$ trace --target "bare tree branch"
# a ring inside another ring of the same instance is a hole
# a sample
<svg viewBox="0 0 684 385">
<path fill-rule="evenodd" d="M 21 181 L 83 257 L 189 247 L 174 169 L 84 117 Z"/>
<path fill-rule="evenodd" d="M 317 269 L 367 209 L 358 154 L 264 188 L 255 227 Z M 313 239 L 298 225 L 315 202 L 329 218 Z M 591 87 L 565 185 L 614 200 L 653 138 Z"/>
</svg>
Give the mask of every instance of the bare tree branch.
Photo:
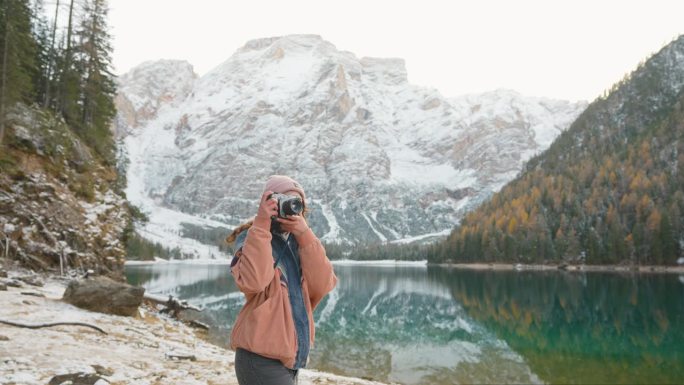
<svg viewBox="0 0 684 385">
<path fill-rule="evenodd" d="M 105 331 L 98 327 L 90 324 L 77 322 L 59 322 L 33 325 L 14 322 L 0 319 L 0 323 L 1 323 L 13 326 L 26 328 L 35 329 L 60 325 L 69 325 L 82 326 L 92 328 L 104 334 L 108 334 Z"/>
</svg>

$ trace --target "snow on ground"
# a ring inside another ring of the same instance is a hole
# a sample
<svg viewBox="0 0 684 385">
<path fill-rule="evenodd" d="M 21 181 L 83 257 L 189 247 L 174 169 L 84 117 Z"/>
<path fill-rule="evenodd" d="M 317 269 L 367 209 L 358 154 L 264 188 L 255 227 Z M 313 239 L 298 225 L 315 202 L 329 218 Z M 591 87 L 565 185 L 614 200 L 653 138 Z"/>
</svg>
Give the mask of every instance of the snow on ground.
<svg viewBox="0 0 684 385">
<path fill-rule="evenodd" d="M 139 261 L 135 260 L 128 260 L 124 263 L 127 265 L 138 265 L 161 264 L 187 264 L 208 265 L 206 264 L 219 265 L 230 264 L 231 260 L 229 259 L 205 259 L 199 258 L 197 259 L 179 260 L 174 259 L 168 260 L 158 257 L 153 260 L 143 260 Z"/>
<path fill-rule="evenodd" d="M 360 213 L 367 222 L 372 231 L 377 235 L 381 242 L 387 242 L 387 238 L 374 227 L 372 222 L 368 215 L 364 213 Z"/>
<path fill-rule="evenodd" d="M 329 228 L 330 228 L 329 232 L 322 237 L 321 238 L 322 241 L 334 242 L 340 240 L 340 231 L 341 229 L 338 223 L 334 213 L 328 204 L 319 203 L 321 207 L 321 211 L 328 223 Z"/>
<path fill-rule="evenodd" d="M 67 282 L 58 278 L 48 278 L 44 287 L 25 286 L 20 288 L 8 287 L 8 291 L 0 291 L 0 319 L 30 324 L 65 321 L 90 323 L 104 329 L 108 334 L 104 335 L 92 329 L 79 326 L 59 326 L 36 329 L 29 329 L 0 324 L 0 384 L 43 385 L 56 375 L 80 372 L 96 374 L 96 367 L 100 366 L 100 376 L 113 385 L 159 385 L 163 384 L 182 385 L 236 385 L 237 381 L 234 373 L 234 353 L 204 341 L 193 329 L 176 320 L 161 316 L 151 308 L 143 307 L 137 317 L 116 316 L 87 311 L 60 301 Z M 370 385 L 379 383 L 358 379 L 343 377 L 311 370 L 302 370 L 299 383 L 303 385 L 319 384 Z M 168 355 L 195 355 L 196 361 L 172 359 Z M 22 295 L 21 292 L 41 293 L 46 297 Z"/>
<path fill-rule="evenodd" d="M 411 149 L 407 144 L 395 144 L 387 150 L 391 157 L 391 176 L 394 181 L 416 185 L 420 185 L 431 184 L 443 186 L 449 186 L 454 189 L 458 189 L 472 186 L 477 183 L 477 178 L 476 171 L 471 169 L 458 170 L 448 163 L 437 164 L 434 160 L 429 159 L 421 155 L 415 150 Z"/>
<path fill-rule="evenodd" d="M 447 236 L 451 233 L 452 229 L 446 229 L 438 232 L 425 234 L 417 236 L 400 239 L 395 240 L 388 242 L 394 244 L 407 244 L 418 241 L 428 238 L 433 237 L 442 237 Z"/>
<path fill-rule="evenodd" d="M 163 133 L 166 129 L 163 122 L 152 126 L 136 135 L 129 135 L 125 140 L 127 157 L 130 163 L 127 172 L 127 181 L 126 194 L 130 202 L 140 208 L 148 217 L 148 222 L 141 226 L 136 226 L 136 231 L 147 240 L 161 244 L 165 247 L 170 249 L 179 248 L 183 254 L 192 255 L 196 258 L 215 259 L 225 259 L 229 258 L 217 246 L 209 245 L 182 236 L 182 224 L 186 223 L 203 227 L 223 227 L 229 229 L 234 227 L 225 223 L 188 214 L 162 206 L 160 199 L 154 199 L 151 195 L 163 191 L 182 168 L 180 160 L 175 157 L 175 145 L 172 136 Z M 150 170 L 149 162 L 144 161 L 145 156 L 163 159 L 169 169 L 161 173 Z M 173 120 L 174 116 L 169 116 L 167 120 Z"/>
</svg>

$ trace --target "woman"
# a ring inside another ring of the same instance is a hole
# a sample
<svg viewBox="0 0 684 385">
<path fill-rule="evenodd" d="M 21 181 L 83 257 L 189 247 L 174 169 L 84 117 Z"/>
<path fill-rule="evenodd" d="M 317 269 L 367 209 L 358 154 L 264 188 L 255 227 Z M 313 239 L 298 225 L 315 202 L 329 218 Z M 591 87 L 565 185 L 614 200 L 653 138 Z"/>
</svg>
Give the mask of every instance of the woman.
<svg viewBox="0 0 684 385">
<path fill-rule="evenodd" d="M 246 301 L 237 318 L 231 334 L 231 349 L 236 350 L 235 371 L 240 385 L 295 385 L 298 369 L 306 367 L 309 351 L 313 346 L 315 329 L 312 313 L 323 297 L 335 287 L 337 280 L 330 262 L 320 241 L 314 234 L 305 220 L 306 209 L 305 192 L 299 184 L 288 176 L 274 175 L 267 180 L 257 213 L 253 220 L 236 228 L 227 238 L 228 243 L 235 243 L 235 254 L 231 264 L 231 272 L 239 288 L 245 295 Z M 278 217 L 278 200 L 272 197 L 273 192 L 301 198 L 304 208 L 302 215 Z"/>
</svg>

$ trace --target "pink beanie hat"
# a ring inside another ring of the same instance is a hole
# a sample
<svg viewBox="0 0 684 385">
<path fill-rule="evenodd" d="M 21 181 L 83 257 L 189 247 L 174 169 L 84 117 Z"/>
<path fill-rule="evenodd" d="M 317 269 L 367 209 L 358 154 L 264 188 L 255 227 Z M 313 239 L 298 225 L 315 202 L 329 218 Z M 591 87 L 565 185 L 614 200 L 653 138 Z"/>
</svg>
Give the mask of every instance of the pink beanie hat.
<svg viewBox="0 0 684 385">
<path fill-rule="evenodd" d="M 267 180 L 263 191 L 271 191 L 282 194 L 293 191 L 299 193 L 304 201 L 306 196 L 302 187 L 298 182 L 291 178 L 287 176 L 281 175 L 271 175 Z"/>
</svg>

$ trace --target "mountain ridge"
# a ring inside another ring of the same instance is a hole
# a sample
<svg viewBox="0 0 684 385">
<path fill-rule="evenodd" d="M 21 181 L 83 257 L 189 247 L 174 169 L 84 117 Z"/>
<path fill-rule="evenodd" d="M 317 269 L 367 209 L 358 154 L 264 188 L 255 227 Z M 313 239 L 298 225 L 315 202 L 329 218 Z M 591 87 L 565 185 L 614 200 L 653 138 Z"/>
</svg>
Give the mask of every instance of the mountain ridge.
<svg viewBox="0 0 684 385">
<path fill-rule="evenodd" d="M 433 233 L 440 236 L 470 207 L 519 171 L 524 161 L 540 149 L 533 132 L 510 148 L 503 144 L 487 147 L 490 154 L 505 147 L 507 158 L 491 167 L 499 167 L 496 175 L 487 178 L 488 167 L 473 168 L 477 161 L 464 158 L 456 145 L 467 146 L 464 133 L 469 132 L 474 137 L 487 122 L 467 126 L 461 121 L 468 113 L 468 107 L 460 111 L 435 90 L 409 85 L 403 59 L 357 58 L 314 35 L 254 39 L 221 64 L 192 82 L 191 91 L 163 103 L 141 126 L 128 125 L 132 118 L 117 120 L 126 152 L 136 152 L 137 166 L 129 167 L 128 180 L 137 180 L 127 195 L 144 208 L 150 206 L 146 196 L 165 208 L 213 219 L 230 227 L 252 215 L 265 177 L 274 173 L 290 174 L 303 184 L 312 200 L 311 225 L 324 241 L 354 244 L 394 241 Z M 550 122 L 537 122 L 552 136 L 557 135 L 582 108 L 583 103 L 549 102 L 548 107 L 559 111 Z M 532 126 L 512 110 L 512 117 L 501 117 L 499 131 L 524 132 Z M 122 77 L 121 81 L 145 82 L 145 78 Z M 496 139 L 496 130 L 488 133 L 489 140 Z"/>
</svg>

